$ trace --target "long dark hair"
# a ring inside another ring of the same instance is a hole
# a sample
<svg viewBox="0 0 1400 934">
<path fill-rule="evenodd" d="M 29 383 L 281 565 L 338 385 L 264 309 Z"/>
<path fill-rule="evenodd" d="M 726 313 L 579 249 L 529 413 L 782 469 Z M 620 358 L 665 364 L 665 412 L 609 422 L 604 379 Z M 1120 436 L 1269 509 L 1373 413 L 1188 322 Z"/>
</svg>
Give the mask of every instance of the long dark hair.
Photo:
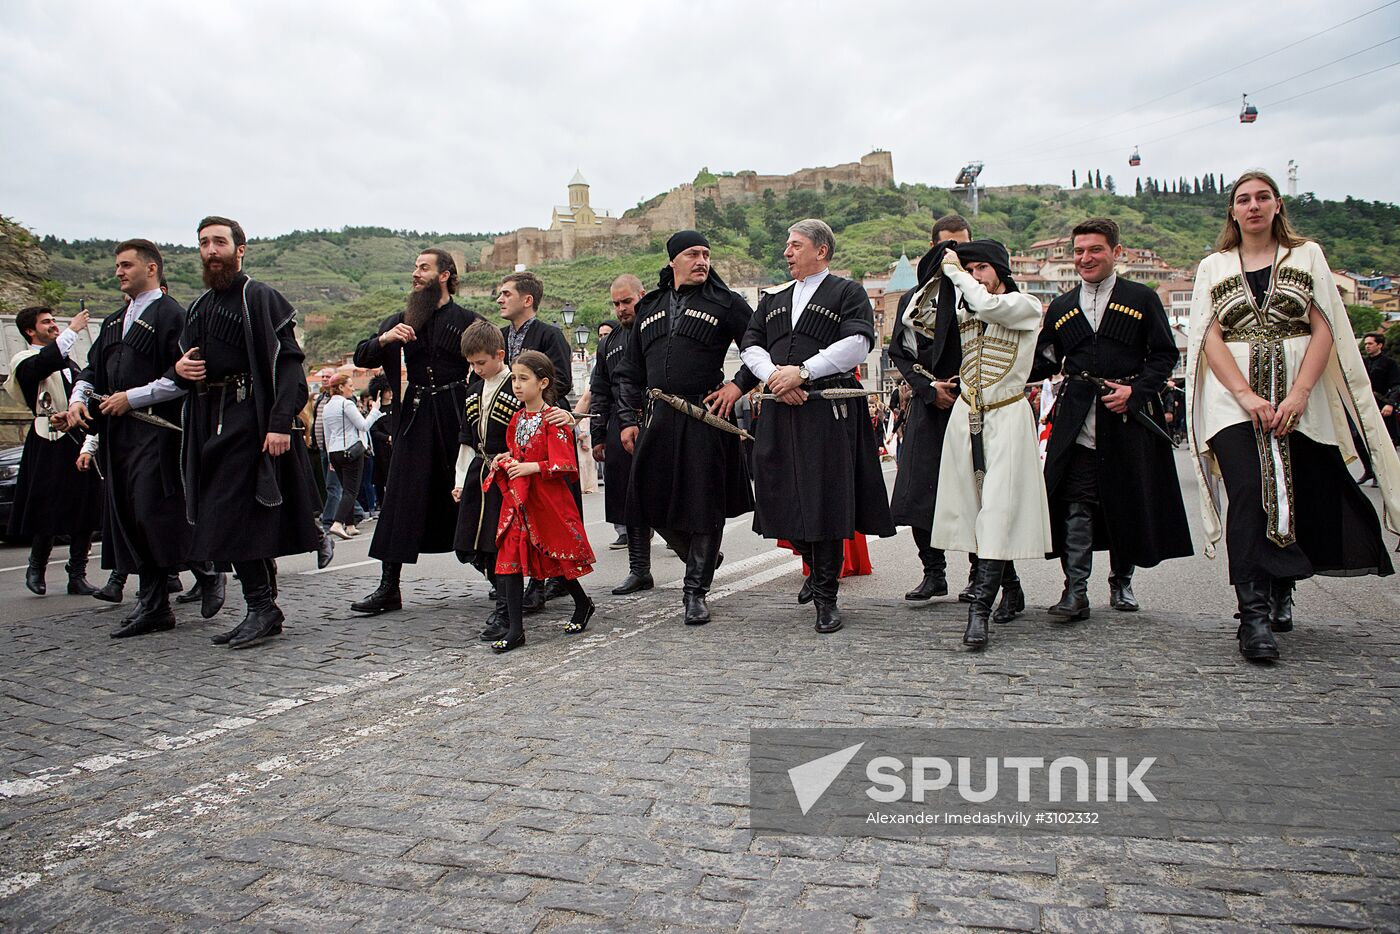
<svg viewBox="0 0 1400 934">
<path fill-rule="evenodd" d="M 512 365 L 521 365 L 526 367 L 539 379 L 548 381 L 542 392 L 542 396 L 545 402 L 552 405 L 558 399 L 556 370 L 552 361 L 547 355 L 538 351 L 528 350 L 519 354 L 514 360 Z"/>
</svg>

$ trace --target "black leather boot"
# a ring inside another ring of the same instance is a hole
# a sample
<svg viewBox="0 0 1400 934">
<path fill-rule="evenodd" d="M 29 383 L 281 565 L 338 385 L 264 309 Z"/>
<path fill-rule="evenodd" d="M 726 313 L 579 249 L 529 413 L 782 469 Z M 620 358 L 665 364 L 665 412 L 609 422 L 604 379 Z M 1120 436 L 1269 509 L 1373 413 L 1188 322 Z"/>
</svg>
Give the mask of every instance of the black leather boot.
<svg viewBox="0 0 1400 934">
<path fill-rule="evenodd" d="M 805 605 L 811 603 L 815 598 L 815 592 L 813 588 L 811 572 L 811 549 L 809 545 L 792 543 L 793 547 L 806 565 L 807 573 L 796 597 L 798 605 Z"/>
<path fill-rule="evenodd" d="M 335 543 L 335 538 L 324 531 L 317 522 L 317 526 L 320 531 L 320 538 L 317 548 L 317 569 L 324 569 L 330 565 L 334 557 Z"/>
<path fill-rule="evenodd" d="M 1092 570 L 1093 526 L 1092 506 L 1084 502 L 1071 502 L 1067 507 L 1063 552 L 1061 562 L 1065 580 L 1064 591 L 1059 602 L 1048 609 L 1049 614 L 1067 622 L 1087 619 L 1090 615 L 1090 606 L 1087 595 L 1088 580 Z"/>
<path fill-rule="evenodd" d="M 909 601 L 924 601 L 936 596 L 945 596 L 948 592 L 946 569 L 946 555 L 941 549 L 933 548 L 930 544 L 931 531 L 926 529 L 912 528 L 911 532 L 918 548 L 923 571 L 923 577 L 919 585 L 906 593 L 904 598 Z"/>
<path fill-rule="evenodd" d="M 642 527 L 628 527 L 626 535 L 629 564 L 629 575 L 611 591 L 615 595 L 624 595 L 652 589 L 654 585 L 654 579 L 651 572 L 651 529 Z"/>
<path fill-rule="evenodd" d="M 108 580 L 104 586 L 94 592 L 92 596 L 105 602 L 119 603 L 122 601 L 124 588 L 128 578 L 127 574 L 114 570 L 110 574 Z"/>
<path fill-rule="evenodd" d="M 167 592 L 171 594 L 177 594 L 181 592 L 185 589 L 178 571 L 173 571 L 167 574 Z"/>
<path fill-rule="evenodd" d="M 1109 579 L 1110 595 L 1110 604 L 1114 610 L 1126 612 L 1137 612 L 1140 607 L 1132 589 L 1133 565 L 1111 562 L 1111 575 Z"/>
<path fill-rule="evenodd" d="M 400 583 L 401 563 L 382 561 L 381 581 L 378 587 L 369 595 L 351 605 L 352 611 L 374 615 L 402 609 Z"/>
<path fill-rule="evenodd" d="M 1270 619 L 1270 627 L 1273 632 L 1290 632 L 1294 629 L 1293 622 L 1294 582 L 1274 579 L 1269 583 Z"/>
<path fill-rule="evenodd" d="M 567 587 L 562 578 L 548 578 L 544 582 L 541 588 L 541 597 L 545 603 L 552 600 L 567 596 L 568 592 Z"/>
<path fill-rule="evenodd" d="M 128 638 L 173 629 L 176 621 L 170 604 L 165 572 L 159 568 L 140 574 L 141 582 L 135 614 L 124 622 L 123 626 L 110 634 L 113 639 Z"/>
<path fill-rule="evenodd" d="M 46 567 L 52 552 L 53 542 L 52 536 L 33 536 L 25 577 L 25 586 L 34 594 L 41 596 L 46 595 Z"/>
<path fill-rule="evenodd" d="M 684 581 L 684 598 L 685 614 L 684 621 L 686 625 L 704 625 L 710 621 L 711 615 L 706 600 L 716 569 L 722 530 L 711 533 L 697 533 L 689 535 L 689 544 Z"/>
<path fill-rule="evenodd" d="M 839 581 L 844 559 L 844 543 L 840 541 L 811 542 L 809 563 L 811 567 L 810 579 L 817 611 L 817 618 L 813 629 L 820 634 L 833 633 L 843 628 L 844 620 L 838 605 Z"/>
<path fill-rule="evenodd" d="M 1280 658 L 1277 642 L 1270 627 L 1270 589 L 1268 581 L 1251 581 L 1235 585 L 1239 610 L 1238 617 L 1240 621 L 1237 631 L 1240 651 L 1243 657 L 1251 661 L 1270 661 Z"/>
<path fill-rule="evenodd" d="M 68 575 L 67 594 L 89 596 L 97 592 L 97 588 L 91 585 L 86 578 L 86 572 L 91 546 L 91 534 L 75 535 L 71 540 L 69 560 L 65 567 Z"/>
<path fill-rule="evenodd" d="M 283 632 L 284 615 L 273 599 L 271 585 L 244 591 L 247 613 L 241 624 L 231 633 L 227 644 L 234 649 L 248 648 Z"/>
<path fill-rule="evenodd" d="M 986 645 L 989 638 L 988 625 L 992 609 L 992 603 L 1001 585 L 1005 562 L 991 559 L 979 559 L 975 598 L 969 607 L 968 622 L 962 642 L 971 647 L 980 649 Z"/>
<path fill-rule="evenodd" d="M 1004 566 L 1001 582 L 1001 598 L 991 617 L 992 622 L 998 624 L 1008 623 L 1024 612 L 1026 604 L 1024 592 L 1012 561 L 1007 561 Z"/>
<path fill-rule="evenodd" d="M 978 557 L 974 554 L 969 554 L 969 567 L 968 580 L 964 589 L 958 594 L 958 601 L 964 603 L 970 603 L 974 601 L 976 596 Z"/>
<path fill-rule="evenodd" d="M 196 585 L 190 589 L 199 593 L 201 618 L 209 619 L 218 614 L 225 603 L 227 575 L 216 570 L 212 562 L 203 564 L 192 566 L 191 570 L 196 579 Z M 182 595 L 176 602 L 183 602 L 186 595 Z"/>
</svg>

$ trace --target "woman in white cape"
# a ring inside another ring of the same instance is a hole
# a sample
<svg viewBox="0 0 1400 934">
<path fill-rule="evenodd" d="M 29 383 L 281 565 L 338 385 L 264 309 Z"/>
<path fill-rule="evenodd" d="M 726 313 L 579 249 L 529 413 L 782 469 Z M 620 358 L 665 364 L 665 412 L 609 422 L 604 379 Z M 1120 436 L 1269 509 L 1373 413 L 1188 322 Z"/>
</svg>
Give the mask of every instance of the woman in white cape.
<svg viewBox="0 0 1400 934">
<path fill-rule="evenodd" d="M 1374 509 L 1345 467 L 1356 456 L 1347 419 L 1356 424 L 1375 464 L 1388 529 L 1400 527 L 1400 462 L 1381 422 L 1348 317 L 1321 248 L 1293 231 L 1275 181 L 1262 171 L 1247 172 L 1231 187 L 1228 212 L 1215 252 L 1200 263 L 1195 280 L 1187 364 L 1188 437 L 1201 487 L 1201 510 L 1209 557 L 1222 535 L 1221 486 L 1226 498 L 1224 536 L 1239 607 L 1238 638 L 1242 655 L 1253 662 L 1279 658 L 1276 633 L 1292 630 L 1294 582 L 1318 574 L 1344 576 L 1394 573 Z"/>
</svg>

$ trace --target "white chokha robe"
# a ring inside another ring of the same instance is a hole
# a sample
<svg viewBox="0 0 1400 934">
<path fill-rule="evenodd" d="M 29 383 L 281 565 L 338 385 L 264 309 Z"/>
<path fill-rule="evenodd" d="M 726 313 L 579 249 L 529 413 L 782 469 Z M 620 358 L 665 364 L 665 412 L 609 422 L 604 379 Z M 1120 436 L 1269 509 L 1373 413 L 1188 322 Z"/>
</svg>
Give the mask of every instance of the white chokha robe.
<svg viewBox="0 0 1400 934">
<path fill-rule="evenodd" d="M 1053 549 L 1047 499 L 1039 454 L 1036 421 L 1024 395 L 1044 314 L 1040 301 L 1020 291 L 993 295 L 966 271 L 944 267 L 944 271 L 964 297 L 956 315 L 963 353 L 960 396 L 952 410 L 943 446 L 931 544 L 941 549 L 975 553 L 981 558 L 996 560 L 1044 559 Z M 972 462 L 970 425 L 971 405 L 979 388 L 981 395 L 982 435 L 986 470 L 979 498 Z"/>
</svg>

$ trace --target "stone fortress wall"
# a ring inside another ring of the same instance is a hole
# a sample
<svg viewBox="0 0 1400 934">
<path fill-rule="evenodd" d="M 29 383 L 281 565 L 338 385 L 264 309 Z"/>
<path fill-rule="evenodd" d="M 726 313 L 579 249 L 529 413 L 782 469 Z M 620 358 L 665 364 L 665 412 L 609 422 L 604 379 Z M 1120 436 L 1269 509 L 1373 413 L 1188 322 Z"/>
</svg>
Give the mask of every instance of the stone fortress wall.
<svg viewBox="0 0 1400 934">
<path fill-rule="evenodd" d="M 720 176 L 699 188 L 688 182 L 641 206 L 627 211 L 620 218 L 595 214 L 589 204 L 587 183 L 577 174 L 569 187 L 569 205 L 555 207 L 550 228 L 525 227 L 495 239 L 491 246 L 483 249 L 480 266 L 490 269 L 512 269 L 519 264 L 528 267 L 551 261 L 566 261 L 581 256 L 626 252 L 657 236 L 696 226 L 696 203 L 708 199 L 721 209 L 733 204 L 745 204 L 760 199 L 766 189 L 781 197 L 794 190 L 822 190 L 827 183 L 860 187 L 884 187 L 894 183 L 892 153 L 877 149 L 854 162 L 828 167 L 806 168 L 787 175 L 762 175 L 749 171 Z"/>
</svg>

